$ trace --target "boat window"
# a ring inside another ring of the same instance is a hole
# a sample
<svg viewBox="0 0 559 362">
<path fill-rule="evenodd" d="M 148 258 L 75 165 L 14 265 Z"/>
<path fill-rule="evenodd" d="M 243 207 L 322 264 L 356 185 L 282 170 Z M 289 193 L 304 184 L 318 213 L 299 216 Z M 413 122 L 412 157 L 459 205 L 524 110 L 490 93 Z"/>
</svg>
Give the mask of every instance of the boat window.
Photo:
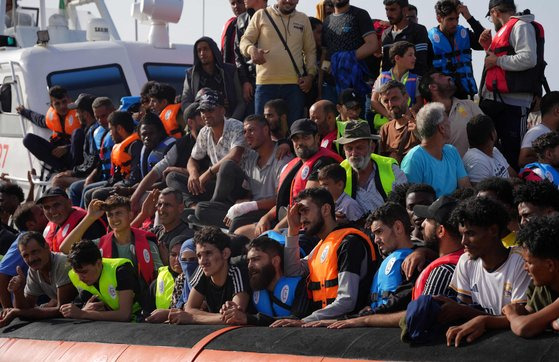
<svg viewBox="0 0 559 362">
<path fill-rule="evenodd" d="M 19 115 L 14 111 L 17 104 L 16 93 L 13 87 L 17 86 L 12 81 L 12 77 L 9 76 L 2 79 L 2 84 L 0 88 L 1 115 L 0 130 L 0 134 L 5 137 L 21 137 L 22 133 L 21 124 Z"/>
<path fill-rule="evenodd" d="M 80 93 L 86 93 L 98 96 L 104 96 L 110 98 L 116 106 L 119 104 L 122 97 L 131 95 L 129 88 L 120 65 L 116 64 L 111 64 L 107 65 L 67 70 L 50 73 L 47 77 L 47 83 L 49 87 L 56 85 L 61 86 L 68 90 L 69 95 L 72 99 L 76 99 Z"/>
<path fill-rule="evenodd" d="M 177 95 L 181 95 L 182 93 L 185 76 L 187 70 L 191 68 L 191 65 L 183 64 L 155 63 L 145 63 L 144 68 L 146 75 L 147 79 L 159 82 L 168 83 L 176 89 Z"/>
</svg>

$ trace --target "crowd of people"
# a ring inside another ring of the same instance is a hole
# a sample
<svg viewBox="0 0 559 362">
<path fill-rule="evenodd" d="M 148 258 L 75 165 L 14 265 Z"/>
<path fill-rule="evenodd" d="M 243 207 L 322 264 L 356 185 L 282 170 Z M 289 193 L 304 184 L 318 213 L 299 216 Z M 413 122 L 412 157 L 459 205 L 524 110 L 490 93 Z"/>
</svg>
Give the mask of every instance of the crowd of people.
<svg viewBox="0 0 559 362">
<path fill-rule="evenodd" d="M 543 29 L 529 12 L 518 13 L 513 0 L 490 0 L 487 14 L 497 30 L 494 36 L 473 17 L 467 6 L 455 0 L 438 0 L 434 13 L 439 25 L 429 30 L 417 22 L 417 9 L 404 0 L 384 0 L 387 20 L 372 19 L 367 11 L 350 5 L 350 0 L 322 0 L 317 6 L 316 19 L 295 10 L 299 0 L 228 0 L 235 15 L 225 25 L 220 47 L 212 38 L 202 37 L 194 45 L 194 64 L 186 73 L 182 94 L 166 83 L 151 81 L 143 86 L 138 103 L 117 106 L 107 97 L 82 94 L 73 102 L 64 88 L 54 85 L 49 91 L 51 103 L 46 115 L 19 106 L 17 111 L 35 125 L 53 130 L 49 140 L 28 133 L 22 143 L 48 169 L 52 184 L 34 200 L 32 189 L 27 199 L 19 185 L 4 182 L 0 187 L 0 294 L 2 327 L 15 319 L 66 318 L 182 324 L 219 324 L 342 329 L 353 327 L 402 327 L 404 341 L 423 343 L 444 332 L 449 346 L 473 341 L 489 329 L 507 329 L 528 338 L 559 326 L 559 91 L 543 92 Z M 486 51 L 482 82 L 477 84 L 471 56 L 473 50 Z M 542 114 L 527 132 L 529 111 Z M 472 29 L 458 25 L 462 16 Z"/>
</svg>

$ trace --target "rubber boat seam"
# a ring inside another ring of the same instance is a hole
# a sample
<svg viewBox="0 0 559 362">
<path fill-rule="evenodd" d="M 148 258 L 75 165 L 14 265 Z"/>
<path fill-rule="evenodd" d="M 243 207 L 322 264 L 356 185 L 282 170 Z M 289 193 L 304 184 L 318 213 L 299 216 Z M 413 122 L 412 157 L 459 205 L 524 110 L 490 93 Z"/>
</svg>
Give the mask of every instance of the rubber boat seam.
<svg viewBox="0 0 559 362">
<path fill-rule="evenodd" d="M 244 327 L 242 326 L 230 326 L 218 330 L 211 333 L 211 334 L 207 335 L 195 344 L 191 349 L 190 356 L 189 354 L 188 361 L 194 362 L 196 359 L 208 344 L 218 337 L 230 331 Z"/>
</svg>

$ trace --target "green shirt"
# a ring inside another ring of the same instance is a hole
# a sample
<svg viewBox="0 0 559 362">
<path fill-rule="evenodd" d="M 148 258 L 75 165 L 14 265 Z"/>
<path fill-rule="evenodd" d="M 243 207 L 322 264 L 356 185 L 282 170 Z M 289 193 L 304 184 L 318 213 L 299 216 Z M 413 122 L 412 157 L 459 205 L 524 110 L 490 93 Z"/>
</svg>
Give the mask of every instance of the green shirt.
<svg viewBox="0 0 559 362">
<path fill-rule="evenodd" d="M 536 286 L 532 284 L 528 287 L 527 296 L 528 301 L 527 305 L 533 312 L 537 312 L 541 310 L 552 303 L 559 298 L 559 293 L 553 291 L 550 287 L 546 286 Z"/>
</svg>

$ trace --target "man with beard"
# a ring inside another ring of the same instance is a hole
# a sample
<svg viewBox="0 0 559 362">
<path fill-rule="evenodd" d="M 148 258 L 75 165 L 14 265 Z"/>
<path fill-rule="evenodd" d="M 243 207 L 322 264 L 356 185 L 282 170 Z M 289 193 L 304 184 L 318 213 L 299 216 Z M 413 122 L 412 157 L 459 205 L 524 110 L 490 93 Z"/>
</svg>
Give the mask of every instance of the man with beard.
<svg viewBox="0 0 559 362">
<path fill-rule="evenodd" d="M 256 315 L 243 312 L 234 302 L 226 302 L 221 312 L 223 323 L 237 325 L 245 325 L 270 326 L 276 319 L 288 317 L 302 318 L 310 314 L 310 301 L 307 297 L 306 279 L 299 277 L 285 277 L 283 271 L 283 246 L 276 241 L 266 236 L 260 236 L 249 243 L 247 256 L 250 287 L 253 291 L 252 299 L 258 313 Z"/>
<path fill-rule="evenodd" d="M 485 30 L 480 37 L 479 41 L 487 53 L 482 80 L 480 95 L 480 108 L 493 119 L 501 142 L 500 149 L 511 166 L 517 170 L 521 141 L 527 129 L 527 119 L 534 97 L 541 97 L 544 74 L 545 62 L 543 58 L 544 50 L 544 31 L 540 24 L 534 21 L 534 16 L 528 12 L 516 15 L 516 7 L 513 0 L 490 0 L 487 15 L 495 26 L 496 34 L 492 39 L 490 29 Z"/>
<path fill-rule="evenodd" d="M 339 145 L 335 145 L 335 141 L 338 137 L 339 131 L 336 119 L 337 113 L 335 104 L 328 100 L 319 100 L 310 107 L 309 114 L 310 119 L 316 122 L 321 140 L 320 146 L 340 154 Z"/>
<path fill-rule="evenodd" d="M 285 100 L 280 98 L 271 100 L 265 103 L 263 116 L 265 117 L 268 122 L 272 136 L 272 140 L 277 141 L 287 138 L 289 130 L 288 123 L 288 119 L 289 107 Z"/>
<path fill-rule="evenodd" d="M 436 200 L 435 190 L 430 185 L 424 184 L 412 184 L 407 190 L 405 196 L 405 206 L 411 221 L 412 225 L 414 228 L 411 234 L 412 240 L 420 242 L 423 241 L 423 225 L 424 218 L 418 216 L 414 211 L 415 205 L 424 205 L 429 206 Z"/>
<path fill-rule="evenodd" d="M 455 97 L 456 89 L 456 85 L 452 76 L 445 75 L 441 72 L 433 71 L 426 74 L 420 79 L 419 90 L 423 98 L 428 102 L 438 102 L 444 105 L 446 114 L 448 115 L 451 131 L 449 143 L 456 147 L 462 158 L 469 148 L 467 129 L 468 122 L 475 116 L 484 113 L 474 101 L 467 99 L 459 99 Z"/>
<path fill-rule="evenodd" d="M 396 160 L 392 158 L 377 155 L 373 153 L 373 141 L 374 137 L 371 135 L 369 125 L 363 122 L 350 121 L 346 125 L 343 137 L 338 139 L 337 143 L 342 145 L 347 158 L 340 165 L 346 169 L 347 176 L 345 192 L 352 197 L 366 210 L 374 211 L 386 201 L 387 197 L 391 192 L 394 186 L 400 184 L 407 182 L 406 176 L 399 168 Z"/>
<path fill-rule="evenodd" d="M 419 137 L 415 131 L 415 120 L 413 115 L 408 107 L 408 101 L 409 97 L 407 93 L 406 88 L 403 84 L 394 80 L 390 80 L 379 89 L 379 93 L 381 102 L 389 114 L 390 121 L 380 127 L 380 132 L 379 155 L 393 158 L 400 162 L 410 149 L 419 144 Z"/>
<path fill-rule="evenodd" d="M 68 276 L 69 269 L 66 255 L 59 253 L 52 253 L 46 241 L 40 233 L 31 231 L 20 237 L 18 243 L 19 250 L 25 263 L 30 267 L 26 278 L 22 269 L 18 266 L 16 275 L 9 282 L 8 289 L 14 296 L 14 308 L 4 309 L 0 317 L 0 327 L 9 324 L 14 318 L 19 317 L 34 319 L 44 319 L 61 317 L 60 306 L 73 300 L 77 293 Z M 37 307 L 37 299 L 44 294 L 51 300 L 45 305 Z"/>
<path fill-rule="evenodd" d="M 389 55 L 390 48 L 394 43 L 404 40 L 409 42 L 415 45 L 416 57 L 415 68 L 409 72 L 422 76 L 431 66 L 432 49 L 425 26 L 418 24 L 409 21 L 406 16 L 408 5 L 408 0 L 384 0 L 383 3 L 385 7 L 387 18 L 391 26 L 384 31 L 382 35 L 382 46 L 383 50 L 382 67 L 382 71 L 388 71 L 392 65 Z"/>
<path fill-rule="evenodd" d="M 299 0 L 277 0 L 276 5 L 258 10 L 253 16 L 242 38 L 239 46 L 242 54 L 252 60 L 256 68 L 255 114 L 263 114 L 264 103 L 272 99 L 283 98 L 289 105 L 288 123 L 291 124 L 303 116 L 305 96 L 303 95 L 311 90 L 313 78 L 317 73 L 316 46 L 309 18 L 303 13 L 295 10 Z M 284 40 L 286 45 L 280 40 L 280 34 Z M 273 26 L 272 22 L 276 25 L 277 29 Z"/>
<path fill-rule="evenodd" d="M 341 162 L 342 158 L 333 152 L 319 146 L 320 140 L 317 124 L 309 119 L 300 119 L 293 123 L 290 135 L 295 151 L 297 157 L 290 161 L 283 170 L 280 175 L 276 201 L 275 205 L 261 218 L 256 225 L 247 225 L 238 229 L 236 233 L 247 236 L 252 240 L 264 232 L 274 228 L 278 230 L 287 226 L 287 218 L 280 218 L 280 209 L 291 205 L 299 192 L 306 188 L 319 186 L 318 175 L 318 171 L 323 167 L 330 164 Z"/>
<path fill-rule="evenodd" d="M 458 188 L 470 188 L 471 185 L 459 154 L 454 146 L 447 144 L 450 134 L 450 123 L 443 104 L 434 102 L 426 105 L 419 111 L 416 117 L 417 130 L 421 138 L 421 143 L 409 151 L 402 161 L 402 169 L 411 183 L 425 183 L 431 185 L 435 190 L 438 197 L 451 194 Z"/>
<path fill-rule="evenodd" d="M 302 319 L 281 319 L 273 323 L 271 327 L 301 326 L 311 322 L 335 318 L 359 311 L 368 304 L 368 298 L 373 275 L 377 267 L 377 257 L 373 244 L 367 235 L 354 228 L 338 227 L 334 215 L 335 205 L 332 196 L 325 188 L 310 188 L 301 192 L 288 212 L 288 231 L 284 253 L 284 268 L 286 276 L 308 276 L 308 289 L 316 311 Z M 307 236 L 317 236 L 321 240 L 306 258 L 300 259 L 299 242 L 299 230 L 303 227 Z"/>
</svg>

